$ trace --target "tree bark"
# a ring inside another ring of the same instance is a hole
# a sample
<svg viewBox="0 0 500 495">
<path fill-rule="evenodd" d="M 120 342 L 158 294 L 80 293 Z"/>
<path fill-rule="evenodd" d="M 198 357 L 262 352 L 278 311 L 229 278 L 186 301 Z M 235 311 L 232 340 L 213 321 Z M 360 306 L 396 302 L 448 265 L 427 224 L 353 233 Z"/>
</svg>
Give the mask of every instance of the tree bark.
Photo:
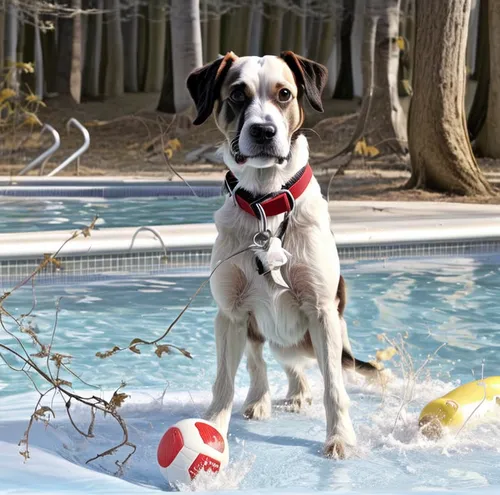
<svg viewBox="0 0 500 495">
<path fill-rule="evenodd" d="M 44 95 L 44 70 L 43 55 L 41 38 L 38 14 L 35 14 L 34 17 L 34 51 L 35 73 L 35 94 L 39 97 L 37 98 L 43 99 Z"/>
<path fill-rule="evenodd" d="M 413 11 L 413 4 L 415 0 L 402 0 L 400 19 L 400 30 L 399 34 L 403 37 L 405 46 L 403 50 L 400 51 L 398 85 L 399 96 L 411 96 L 412 62 L 412 52 L 414 41 L 413 36 L 414 32 Z"/>
<path fill-rule="evenodd" d="M 340 37 L 340 64 L 337 81 L 335 87 L 332 97 L 334 99 L 339 99 L 350 100 L 354 97 L 353 76 L 352 63 L 351 40 L 352 31 L 354 20 L 355 4 L 355 0 L 344 0 L 341 20 Z"/>
<path fill-rule="evenodd" d="M 485 121 L 476 143 L 477 149 L 481 155 L 494 158 L 500 158 L 500 89 L 500 5 L 498 1 L 488 0 L 489 46 L 489 84 L 487 112 Z"/>
<path fill-rule="evenodd" d="M 380 154 L 388 154 L 393 153 L 404 155 L 409 151 L 407 147 L 406 116 L 400 104 L 398 92 L 398 76 L 399 54 L 400 50 L 397 41 L 399 26 L 399 16 L 400 0 L 368 0 L 366 6 L 366 16 L 378 19 L 376 29 L 373 64 L 364 63 L 363 78 L 364 98 L 371 97 L 370 107 L 365 126 L 364 136 L 368 145 L 375 146 Z M 372 77 L 367 74 L 367 70 L 373 70 L 373 87 L 367 92 Z M 365 55 L 368 50 L 364 50 Z"/>
<path fill-rule="evenodd" d="M 149 46 L 147 67 L 147 71 L 144 89 L 145 92 L 157 92 L 161 90 L 164 73 L 165 50 L 166 38 L 166 13 L 163 7 L 164 3 L 162 0 L 151 0 L 149 3 Z"/>
<path fill-rule="evenodd" d="M 163 106 L 161 96 L 158 110 L 170 113 L 181 113 L 192 107 L 192 101 L 186 87 L 186 80 L 190 72 L 202 65 L 202 55 L 200 21 L 199 2 L 196 0 L 172 0 L 170 25 L 171 29 L 171 38 L 172 54 L 177 54 L 173 59 L 173 82 L 174 98 L 175 104 L 173 109 Z"/>
<path fill-rule="evenodd" d="M 18 26 L 18 8 L 13 3 L 9 3 L 7 8 L 6 25 L 5 48 L 5 63 L 8 68 L 17 62 Z M 18 82 L 16 72 L 13 71 L 9 79 L 8 84 L 17 91 Z"/>
<path fill-rule="evenodd" d="M 322 64 L 326 66 L 332 54 L 336 39 L 335 35 L 336 33 L 336 28 L 335 19 L 332 15 L 322 21 L 321 32 L 321 38 L 319 43 L 317 61 Z"/>
<path fill-rule="evenodd" d="M 105 95 L 113 97 L 124 95 L 124 59 L 123 40 L 121 26 L 121 11 L 120 0 L 107 0 L 107 7 L 110 11 L 107 15 L 107 24 L 106 28 L 107 36 L 107 60 L 105 76 Z"/>
<path fill-rule="evenodd" d="M 209 17 L 207 21 L 207 38 L 206 61 L 210 62 L 216 59 L 220 53 L 221 49 L 221 29 L 220 0 L 216 0 L 215 5 L 214 11 L 209 13 Z"/>
<path fill-rule="evenodd" d="M 5 35 L 5 11 L 2 9 L 0 9 L 0 82 L 3 82 L 4 75 L 5 59 L 4 43 Z"/>
<path fill-rule="evenodd" d="M 262 27 L 263 23 L 262 14 L 263 5 L 261 0 L 252 0 L 252 15 L 250 33 L 249 51 L 249 55 L 258 56 L 261 54 L 260 49 L 260 43 L 262 35 Z"/>
<path fill-rule="evenodd" d="M 261 51 L 263 55 L 279 55 L 281 49 L 282 27 L 283 23 L 282 22 L 284 13 L 284 9 L 279 6 L 269 5 L 265 4 L 264 9 L 263 32 L 262 47 Z"/>
<path fill-rule="evenodd" d="M 462 195 L 492 195 L 492 189 L 481 172 L 476 162 L 467 136 L 464 104 L 466 83 L 465 70 L 465 62 L 468 21 L 471 4 L 470 0 L 417 0 L 416 5 L 416 13 L 414 79 L 414 91 L 410 107 L 409 124 L 409 138 L 412 172 L 407 187 L 426 189 Z"/>
<path fill-rule="evenodd" d="M 139 88 L 138 79 L 138 13 L 138 4 L 134 3 L 129 9 L 125 20 L 122 24 L 124 40 L 127 40 L 124 44 L 124 88 L 126 92 L 138 92 Z"/>
<path fill-rule="evenodd" d="M 68 17 L 59 17 L 57 20 L 57 57 L 56 90 L 59 94 L 70 95 L 70 80 L 72 64 L 72 51 L 73 29 L 73 20 Z"/>
<path fill-rule="evenodd" d="M 475 73 L 474 78 L 477 82 L 474 97 L 467 121 L 467 126 L 470 140 L 473 141 L 477 138 L 485 122 L 488 106 L 488 96 L 489 90 L 490 72 L 488 28 L 488 0 L 481 0 L 479 14 L 478 37 L 476 48 L 476 54 Z M 479 148 L 478 153 L 482 152 Z"/>
<path fill-rule="evenodd" d="M 73 24 L 72 31 L 72 51 L 70 71 L 70 93 L 73 99 L 76 103 L 80 103 L 81 99 L 82 85 L 82 65 L 81 61 L 82 53 L 82 37 L 81 14 L 77 14 L 72 17 Z M 81 9 L 81 0 L 72 0 L 72 8 L 76 11 Z"/>
<path fill-rule="evenodd" d="M 308 0 L 299 0 L 300 6 L 300 14 L 296 16 L 295 27 L 295 45 L 294 52 L 300 55 L 305 56 L 307 51 L 307 16 Z"/>
<path fill-rule="evenodd" d="M 86 61 L 85 61 L 84 84 L 84 93 L 95 98 L 100 95 L 100 76 L 102 52 L 103 34 L 103 14 L 101 13 L 104 7 L 103 0 L 95 0 L 95 7 L 99 12 L 90 16 L 88 20 L 87 29 L 87 46 L 85 52 Z"/>
</svg>

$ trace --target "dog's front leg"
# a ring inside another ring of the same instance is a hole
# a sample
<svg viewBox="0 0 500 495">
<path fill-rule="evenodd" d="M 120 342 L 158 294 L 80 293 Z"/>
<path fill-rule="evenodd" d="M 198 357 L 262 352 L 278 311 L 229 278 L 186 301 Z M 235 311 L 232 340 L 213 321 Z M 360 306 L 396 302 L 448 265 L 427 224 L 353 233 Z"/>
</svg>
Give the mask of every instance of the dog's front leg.
<svg viewBox="0 0 500 495">
<path fill-rule="evenodd" d="M 344 385 L 341 362 L 342 348 L 341 327 L 337 308 L 332 305 L 321 309 L 310 317 L 310 325 L 309 329 L 314 350 L 324 381 L 324 403 L 326 415 L 327 427 L 325 447 L 325 453 L 328 457 L 345 458 L 345 445 L 354 445 L 356 441 L 355 434 L 349 414 L 349 399 Z"/>
<path fill-rule="evenodd" d="M 215 333 L 217 357 L 217 374 L 215 382 L 213 386 L 213 396 L 211 404 L 205 416 L 207 420 L 213 422 L 226 436 L 229 426 L 234 394 L 234 386 L 235 376 L 243 354 L 245 347 L 247 335 L 247 321 L 243 321 L 232 322 L 226 315 L 219 311 L 215 320 Z"/>
</svg>

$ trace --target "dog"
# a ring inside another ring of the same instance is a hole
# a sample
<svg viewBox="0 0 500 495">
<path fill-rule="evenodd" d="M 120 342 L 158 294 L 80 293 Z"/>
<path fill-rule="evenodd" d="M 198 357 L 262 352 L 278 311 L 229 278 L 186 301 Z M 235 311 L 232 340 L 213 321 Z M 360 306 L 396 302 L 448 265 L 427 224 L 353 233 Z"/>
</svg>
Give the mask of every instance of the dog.
<svg viewBox="0 0 500 495">
<path fill-rule="evenodd" d="M 285 402 L 290 410 L 297 411 L 312 400 L 304 368 L 316 359 L 324 381 L 324 405 L 326 413 L 326 438 L 323 452 L 327 457 L 344 458 L 348 447 L 356 445 L 356 438 L 349 412 L 349 400 L 344 383 L 342 365 L 369 376 L 379 371 L 377 365 L 356 360 L 353 356 L 343 315 L 346 302 L 345 282 L 341 275 L 338 253 L 330 225 L 328 206 L 310 166 L 307 140 L 300 130 L 304 120 L 304 99 L 317 111 L 323 112 L 321 95 L 327 81 L 327 69 L 322 65 L 287 50 L 278 56 L 238 57 L 232 52 L 190 73 L 186 85 L 197 109 L 193 125 L 201 125 L 212 115 L 225 138 L 220 151 L 229 170 L 226 176 L 227 199 L 214 216 L 218 234 L 213 248 L 211 262 L 213 274 L 209 284 L 218 309 L 215 321 L 217 368 L 212 400 L 205 417 L 227 435 L 233 403 L 235 375 L 246 349 L 250 386 L 242 413 L 248 419 L 264 419 L 270 417 L 272 407 L 263 350 L 266 341 L 287 375 L 289 386 Z M 286 263 L 271 269 L 265 263 L 270 260 L 271 245 L 279 257 L 286 256 Z"/>
</svg>

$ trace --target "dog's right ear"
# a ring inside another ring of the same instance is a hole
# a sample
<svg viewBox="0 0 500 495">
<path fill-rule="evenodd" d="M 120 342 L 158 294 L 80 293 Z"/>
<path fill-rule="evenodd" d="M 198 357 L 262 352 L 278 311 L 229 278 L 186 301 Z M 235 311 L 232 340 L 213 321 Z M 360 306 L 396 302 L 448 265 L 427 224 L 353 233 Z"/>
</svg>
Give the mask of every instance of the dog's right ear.
<svg viewBox="0 0 500 495">
<path fill-rule="evenodd" d="M 220 90 L 224 79 L 231 66 L 232 62 L 236 60 L 237 56 L 232 52 L 228 52 L 225 56 L 219 58 L 213 62 L 193 71 L 187 78 L 187 87 L 197 109 L 197 115 L 192 124 L 199 125 L 206 121 L 212 113 L 215 101 L 220 97 Z"/>
</svg>

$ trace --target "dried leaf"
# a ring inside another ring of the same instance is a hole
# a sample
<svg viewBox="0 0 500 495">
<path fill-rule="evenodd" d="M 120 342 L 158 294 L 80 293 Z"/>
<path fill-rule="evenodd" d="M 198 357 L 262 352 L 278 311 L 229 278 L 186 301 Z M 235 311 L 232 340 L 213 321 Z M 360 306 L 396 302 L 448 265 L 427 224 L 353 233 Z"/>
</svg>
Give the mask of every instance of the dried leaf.
<svg viewBox="0 0 500 495">
<path fill-rule="evenodd" d="M 164 151 L 165 155 L 169 158 L 167 159 L 171 159 L 173 155 L 173 153 L 172 149 L 168 148 L 167 147 Z"/>
<path fill-rule="evenodd" d="M 175 139 L 168 140 L 166 146 L 167 147 L 171 148 L 174 151 L 176 151 L 182 148 L 181 142 L 177 138 L 173 138 Z"/>
<path fill-rule="evenodd" d="M 160 359 L 164 353 L 167 354 L 171 353 L 170 348 L 168 345 L 157 345 L 157 347 L 155 351 L 155 353 Z"/>
<path fill-rule="evenodd" d="M 385 349 L 377 351 L 376 353 L 376 357 L 377 361 L 387 361 L 391 359 L 397 354 L 397 350 L 393 347 L 389 347 Z"/>
<path fill-rule="evenodd" d="M 23 125 L 29 125 L 33 126 L 37 125 L 40 126 L 44 125 L 42 123 L 37 116 L 37 115 L 31 112 L 25 112 L 25 117 L 23 123 Z"/>
<path fill-rule="evenodd" d="M 137 354 L 141 354 L 141 351 L 135 346 L 131 346 L 130 345 L 129 350 L 132 352 Z"/>
<path fill-rule="evenodd" d="M 400 50 L 405 50 L 406 45 L 405 40 L 402 36 L 398 36 L 395 41 L 397 45 Z"/>
<path fill-rule="evenodd" d="M 56 367 L 59 368 L 60 368 L 62 364 L 66 364 L 64 362 L 65 359 L 71 359 L 72 357 L 71 355 L 67 355 L 56 353 L 55 353 L 49 358 L 56 363 Z"/>
<path fill-rule="evenodd" d="M 44 416 L 48 413 L 52 414 L 52 415 L 55 419 L 55 414 L 53 410 L 50 407 L 46 406 L 42 406 L 33 413 L 33 416 L 37 419 L 43 419 Z"/>
<path fill-rule="evenodd" d="M 98 352 L 94 355 L 96 355 L 96 357 L 103 359 L 109 357 L 114 354 L 121 349 L 119 348 L 121 347 L 115 346 L 110 350 L 106 351 L 102 353 L 103 352 Z"/>
<path fill-rule="evenodd" d="M 410 81 L 406 79 L 402 79 L 404 80 L 401 80 L 401 84 L 406 93 L 410 96 L 413 94 L 413 90 Z"/>
<path fill-rule="evenodd" d="M 378 155 L 380 153 L 378 149 L 374 146 L 368 145 L 365 150 L 366 154 L 366 156 L 374 157 Z"/>
<path fill-rule="evenodd" d="M 129 346 L 134 346 L 140 343 L 145 344 L 147 344 L 147 342 L 142 339 L 138 338 L 134 338 L 129 344 Z"/>
<path fill-rule="evenodd" d="M 192 359 L 192 354 L 191 356 L 190 352 L 185 349 L 181 348 L 177 349 L 185 356 L 191 359 Z"/>
<path fill-rule="evenodd" d="M 29 93 L 25 98 L 25 101 L 28 103 L 32 103 L 40 105 L 44 107 L 46 107 L 46 105 L 39 96 L 33 93 Z"/>
<path fill-rule="evenodd" d="M 366 142 L 364 138 L 361 138 L 356 144 L 354 148 L 354 153 L 360 155 L 365 155 L 366 147 Z"/>
<path fill-rule="evenodd" d="M 22 70 L 23 72 L 28 73 L 34 73 L 34 64 L 31 62 L 16 62 L 15 67 Z"/>
<path fill-rule="evenodd" d="M 107 409 L 113 411 L 122 406 L 125 400 L 130 397 L 130 396 L 124 393 L 119 393 L 115 392 L 112 397 L 108 405 Z"/>
<path fill-rule="evenodd" d="M 3 103 L 8 99 L 13 97 L 16 96 L 16 92 L 13 89 L 9 88 L 5 88 L 0 91 L 0 104 Z"/>
</svg>

